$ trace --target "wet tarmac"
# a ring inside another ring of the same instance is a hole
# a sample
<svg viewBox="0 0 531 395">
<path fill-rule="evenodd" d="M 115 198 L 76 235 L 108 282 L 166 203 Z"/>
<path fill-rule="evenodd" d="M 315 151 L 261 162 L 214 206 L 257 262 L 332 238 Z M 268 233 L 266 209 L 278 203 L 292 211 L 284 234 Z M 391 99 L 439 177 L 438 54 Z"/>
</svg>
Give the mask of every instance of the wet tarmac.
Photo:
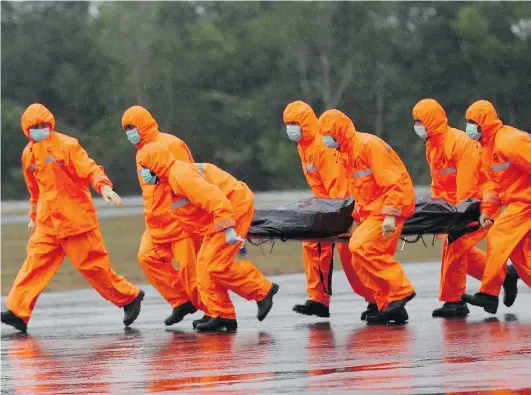
<svg viewBox="0 0 531 395">
<path fill-rule="evenodd" d="M 281 287 L 272 311 L 264 322 L 256 321 L 256 305 L 234 296 L 240 329 L 237 333 L 197 334 L 191 328 L 191 317 L 167 330 L 163 323 L 170 310 L 153 288 L 145 286 L 146 296 L 139 318 L 128 331 L 121 326 L 122 312 L 103 300 L 92 290 L 42 294 L 26 336 L 2 325 L 1 374 L 1 394 L 142 394 L 146 393 L 235 394 L 325 393 L 345 394 L 531 394 L 531 291 L 521 283 L 519 296 L 513 308 L 501 306 L 496 317 L 472 306 L 470 317 L 459 320 L 433 319 L 430 312 L 440 304 L 436 301 L 439 270 L 438 264 L 406 265 L 406 271 L 416 288 L 418 296 L 407 305 L 411 321 L 404 326 L 384 327 L 368 326 L 358 318 L 366 304 L 350 291 L 342 272 L 335 273 L 330 320 L 300 316 L 291 311 L 293 304 L 305 301 L 304 277 L 300 275 L 279 276 L 274 279 Z M 470 279 L 469 290 L 476 292 L 479 282 Z"/>
</svg>

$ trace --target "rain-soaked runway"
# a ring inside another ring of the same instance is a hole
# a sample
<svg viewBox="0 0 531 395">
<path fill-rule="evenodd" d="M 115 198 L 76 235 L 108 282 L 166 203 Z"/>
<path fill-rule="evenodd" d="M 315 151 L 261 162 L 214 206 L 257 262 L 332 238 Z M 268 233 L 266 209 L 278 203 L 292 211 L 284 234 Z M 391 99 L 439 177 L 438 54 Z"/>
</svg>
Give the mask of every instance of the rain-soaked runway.
<svg viewBox="0 0 531 395">
<path fill-rule="evenodd" d="M 418 297 L 408 304 L 410 324 L 393 327 L 369 327 L 358 319 L 365 304 L 350 291 L 342 272 L 335 273 L 330 321 L 297 315 L 290 311 L 294 303 L 305 301 L 304 279 L 302 275 L 279 276 L 274 279 L 281 287 L 272 311 L 264 322 L 255 320 L 256 305 L 234 296 L 240 329 L 237 333 L 203 334 L 193 332 L 189 318 L 167 330 L 162 322 L 170 310 L 153 288 L 145 286 L 146 295 L 140 316 L 129 331 L 121 326 L 122 312 L 103 300 L 92 290 L 42 294 L 26 335 L 17 334 L 7 326 L 2 326 L 1 394 L 141 394 L 145 393 L 234 394 L 320 393 L 399 394 L 531 394 L 531 292 L 521 282 L 519 297 L 511 309 L 501 306 L 496 317 L 471 306 L 471 315 L 465 320 L 432 319 L 431 310 L 440 304 L 436 301 L 439 270 L 438 264 L 406 265 L 406 271 L 416 288 Z M 470 279 L 469 290 L 477 290 L 478 282 Z"/>
</svg>

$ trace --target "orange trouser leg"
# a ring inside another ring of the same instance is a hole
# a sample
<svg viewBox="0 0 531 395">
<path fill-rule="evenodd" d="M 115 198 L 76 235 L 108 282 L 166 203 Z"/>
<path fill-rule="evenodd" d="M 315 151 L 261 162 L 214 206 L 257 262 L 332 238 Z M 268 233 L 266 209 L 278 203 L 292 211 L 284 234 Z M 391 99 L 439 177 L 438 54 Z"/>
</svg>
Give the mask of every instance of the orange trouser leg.
<svg viewBox="0 0 531 395">
<path fill-rule="evenodd" d="M 27 247 L 27 257 L 18 273 L 11 290 L 7 298 L 6 305 L 15 315 L 27 322 L 30 318 L 38 297 L 47 285 L 59 268 L 64 260 L 65 254 L 59 240 L 54 236 L 42 233 L 36 230 L 30 238 Z"/>
<path fill-rule="evenodd" d="M 506 263 L 510 256 L 519 274 L 524 271 L 525 265 L 519 264 L 522 269 L 518 269 L 511 255 L 518 245 L 526 236 L 531 229 L 531 206 L 521 203 L 516 202 L 509 205 L 494 222 L 494 224 L 489 230 L 487 236 L 487 263 L 483 277 L 480 292 L 498 297 L 505 278 L 506 272 Z M 521 258 L 517 252 L 515 256 Z"/>
<path fill-rule="evenodd" d="M 204 311 L 208 315 L 202 302 L 198 288 L 198 285 L 196 269 L 197 255 L 201 246 L 201 240 L 195 239 L 190 237 L 176 241 L 174 241 L 171 245 L 174 257 L 180 267 L 180 277 L 182 286 L 188 297 L 197 309 Z"/>
<path fill-rule="evenodd" d="M 330 296 L 332 292 L 333 255 L 334 245 L 330 243 L 303 242 L 303 258 L 307 287 L 307 293 L 310 300 L 324 304 L 328 306 L 330 303 Z"/>
<path fill-rule="evenodd" d="M 138 262 L 148 280 L 167 302 L 174 308 L 188 302 L 190 299 L 185 290 L 181 276 L 181 272 L 174 267 L 172 263 L 172 258 L 174 254 L 171 243 L 155 243 L 149 234 L 146 229 L 143 235 L 141 241 L 138 254 Z"/>
<path fill-rule="evenodd" d="M 414 289 L 405 274 L 399 262 L 393 259 L 405 221 L 405 219 L 396 218 L 396 230 L 389 238 L 383 237 L 382 230 L 383 216 L 372 216 L 367 218 L 354 230 L 349 243 L 349 248 L 352 254 L 353 265 L 360 279 L 366 287 L 372 291 L 379 310 L 384 309 L 390 302 L 403 299 L 413 293 Z"/>
<path fill-rule="evenodd" d="M 510 258 L 519 276 L 525 284 L 531 287 L 531 231 L 526 234 L 526 235 L 519 243 L 515 248 L 511 254 Z"/>
<path fill-rule="evenodd" d="M 337 246 L 344 272 L 354 292 L 365 299 L 369 303 L 375 303 L 375 301 L 371 290 L 369 289 L 363 284 L 355 270 L 352 262 L 352 255 L 349 249 L 349 245 L 346 243 L 338 243 Z"/>
<path fill-rule="evenodd" d="M 234 261 L 240 248 L 240 243 L 233 245 L 226 244 L 225 235 L 221 230 L 205 238 L 198 257 L 198 269 L 199 288 L 202 300 L 212 317 L 220 317 L 230 319 L 236 318 L 234 307 L 228 294 L 229 290 L 248 300 L 261 301 L 271 289 L 272 285 L 252 263 L 246 260 Z M 247 214 L 238 219 L 235 228 L 236 232 L 245 239 L 253 217 L 255 209 L 251 207 Z"/>
<path fill-rule="evenodd" d="M 466 292 L 466 277 L 467 273 L 473 277 L 480 280 L 483 275 L 486 263 L 486 253 L 475 247 L 487 234 L 487 230 L 483 229 L 464 235 L 450 244 L 448 244 L 448 236 L 444 235 L 443 244 L 440 283 L 439 300 L 445 302 L 457 302 L 461 300 L 461 296 Z"/>
<path fill-rule="evenodd" d="M 73 265 L 95 289 L 100 295 L 118 307 L 122 307 L 132 302 L 138 295 L 140 291 L 137 287 L 130 283 L 123 277 L 114 272 L 111 266 L 110 258 L 105 246 L 101 233 L 99 229 L 94 230 L 66 238 L 62 240 L 63 249 Z"/>
</svg>

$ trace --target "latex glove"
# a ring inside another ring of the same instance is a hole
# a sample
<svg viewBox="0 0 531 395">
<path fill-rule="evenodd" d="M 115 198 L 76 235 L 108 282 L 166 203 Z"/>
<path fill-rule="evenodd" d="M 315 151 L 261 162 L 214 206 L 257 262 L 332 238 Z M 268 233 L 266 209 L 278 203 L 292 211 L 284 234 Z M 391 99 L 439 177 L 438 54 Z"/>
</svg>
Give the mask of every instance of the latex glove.
<svg viewBox="0 0 531 395">
<path fill-rule="evenodd" d="M 391 234 L 395 232 L 396 228 L 396 217 L 394 216 L 385 216 L 382 226 L 382 233 L 384 237 L 390 237 Z"/>
<path fill-rule="evenodd" d="M 35 223 L 34 221 L 30 219 L 30 222 L 28 224 L 28 232 L 30 236 L 34 233 L 35 229 Z"/>
<path fill-rule="evenodd" d="M 481 227 L 488 229 L 493 225 L 494 221 L 494 220 L 487 215 L 488 214 L 481 213 L 479 220 Z"/>
<path fill-rule="evenodd" d="M 120 206 L 122 203 L 120 196 L 116 193 L 113 190 L 110 186 L 106 185 L 102 187 L 101 188 L 101 194 L 104 200 L 107 204 L 112 204 L 113 202 L 116 206 Z"/>
<path fill-rule="evenodd" d="M 234 228 L 231 227 L 224 230 L 225 235 L 225 239 L 228 244 L 233 245 L 234 245 L 245 240 L 239 236 L 236 232 Z"/>
<path fill-rule="evenodd" d="M 349 228 L 347 232 L 348 232 L 348 234 L 352 235 L 352 234 L 359 225 L 359 222 L 355 221 L 353 221 L 353 222 Z"/>
</svg>

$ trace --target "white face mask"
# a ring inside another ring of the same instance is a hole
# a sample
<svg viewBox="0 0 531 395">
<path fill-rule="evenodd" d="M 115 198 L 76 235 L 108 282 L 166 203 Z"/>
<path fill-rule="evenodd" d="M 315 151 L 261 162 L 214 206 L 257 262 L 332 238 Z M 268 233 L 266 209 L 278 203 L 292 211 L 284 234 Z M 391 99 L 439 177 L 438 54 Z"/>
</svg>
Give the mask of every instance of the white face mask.
<svg viewBox="0 0 531 395">
<path fill-rule="evenodd" d="M 338 142 L 331 136 L 322 136 L 322 140 L 325 145 L 329 148 L 333 148 L 337 149 L 338 147 Z"/>
<path fill-rule="evenodd" d="M 479 130 L 479 128 L 477 124 L 467 123 L 466 128 L 466 133 L 468 136 L 469 137 L 474 140 L 477 141 L 481 138 L 482 133 Z"/>
<path fill-rule="evenodd" d="M 302 136 L 302 130 L 300 125 L 286 125 L 286 129 L 288 137 L 291 141 L 297 142 L 301 140 Z"/>
<path fill-rule="evenodd" d="M 419 125 L 414 125 L 414 129 L 416 134 L 423 140 L 425 140 L 429 137 L 426 129 L 425 125 L 417 124 Z"/>
<path fill-rule="evenodd" d="M 48 137 L 49 137 L 50 133 L 50 129 L 48 127 L 46 128 L 38 129 L 34 129 L 32 128 L 28 131 L 30 131 L 30 137 L 36 142 L 42 141 Z"/>
</svg>

